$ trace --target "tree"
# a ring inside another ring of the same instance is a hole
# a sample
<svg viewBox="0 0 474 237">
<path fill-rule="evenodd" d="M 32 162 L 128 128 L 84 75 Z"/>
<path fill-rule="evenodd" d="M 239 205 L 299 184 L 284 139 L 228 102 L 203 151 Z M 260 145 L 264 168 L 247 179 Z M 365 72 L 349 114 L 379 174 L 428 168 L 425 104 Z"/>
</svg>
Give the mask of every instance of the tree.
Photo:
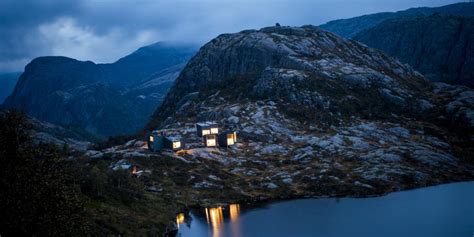
<svg viewBox="0 0 474 237">
<path fill-rule="evenodd" d="M 1 192 L 0 197 L 0 235 L 11 236 L 37 235 L 44 236 L 83 235 L 87 229 L 87 221 L 83 215 L 84 210 L 80 191 L 75 183 L 74 178 L 71 174 L 73 170 L 69 163 L 62 158 L 60 149 L 54 145 L 48 144 L 34 144 L 30 134 L 32 126 L 24 114 L 13 111 L 0 112 L 0 188 Z"/>
</svg>

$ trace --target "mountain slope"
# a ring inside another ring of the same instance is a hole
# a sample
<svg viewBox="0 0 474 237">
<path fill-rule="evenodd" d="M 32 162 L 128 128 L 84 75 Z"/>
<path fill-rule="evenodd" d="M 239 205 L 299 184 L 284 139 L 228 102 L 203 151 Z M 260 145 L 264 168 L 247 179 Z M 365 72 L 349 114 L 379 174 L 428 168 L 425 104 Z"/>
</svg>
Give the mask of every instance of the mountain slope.
<svg viewBox="0 0 474 237">
<path fill-rule="evenodd" d="M 134 133 L 144 125 L 155 108 L 161 101 L 179 72 L 195 51 L 195 46 L 180 46 L 167 43 L 157 43 L 140 49 L 112 64 L 96 64 L 90 61 L 84 62 L 64 57 L 42 57 L 35 59 L 25 67 L 25 71 L 21 76 L 13 92 L 5 101 L 3 107 L 23 110 L 29 115 L 43 121 L 84 130 L 101 138 L 114 135 Z"/>
<path fill-rule="evenodd" d="M 474 16 L 474 3 L 469 3 L 458 3 L 439 7 L 431 8 L 426 7 L 418 8 L 412 8 L 407 10 L 395 12 L 388 12 L 372 14 L 351 18 L 331 21 L 320 26 L 322 28 L 337 34 L 346 38 L 351 38 L 362 31 L 377 25 L 385 20 L 404 17 L 430 15 L 436 13 L 447 15 L 464 16 Z"/>
<path fill-rule="evenodd" d="M 189 190 L 196 199 L 206 201 L 207 190 L 217 189 L 247 198 L 357 195 L 378 194 L 402 189 L 458 180 L 472 180 L 474 176 L 472 164 L 472 134 L 474 126 L 474 92 L 468 88 L 430 83 L 410 67 L 378 51 L 312 26 L 298 27 L 270 27 L 257 30 L 248 30 L 233 34 L 223 34 L 207 43 L 188 63 L 148 125 L 149 129 L 162 129 L 168 134 L 178 134 L 183 136 L 187 149 L 181 153 L 171 155 L 192 164 L 197 164 L 200 168 L 181 173 L 180 180 L 187 180 L 181 188 Z M 195 122 L 216 120 L 222 130 L 237 130 L 238 144 L 228 148 L 203 148 L 201 139 L 195 135 Z M 126 147 L 121 149 L 117 148 L 102 151 L 116 158 L 134 152 L 144 156 L 153 156 L 154 154 L 135 148 Z M 171 156 L 166 151 L 160 155 Z"/>
<path fill-rule="evenodd" d="M 207 93 L 214 92 L 219 88 L 223 89 L 238 86 L 240 90 L 228 91 L 236 96 L 275 97 L 295 104 L 310 105 L 322 110 L 329 104 L 333 107 L 343 108 L 347 105 L 360 106 L 369 110 L 372 103 L 374 107 L 383 106 L 390 110 L 416 110 L 416 104 L 405 102 L 429 85 L 419 73 L 379 52 L 352 41 L 347 41 L 311 25 L 300 28 L 275 27 L 263 29 L 259 31 L 244 31 L 237 34 L 224 34 L 205 45 L 181 73 L 164 102 L 154 117 L 163 119 L 171 115 L 181 103 L 181 98 L 194 92 Z M 378 91 L 375 96 L 386 99 L 377 101 L 367 96 L 367 87 L 376 87 Z M 345 112 L 351 113 L 370 114 L 374 112 L 363 110 Z M 348 93 L 357 95 L 355 99 L 346 98 Z"/>
<path fill-rule="evenodd" d="M 3 74 L 0 74 L 0 103 L 3 103 L 7 96 L 11 94 L 19 77 L 21 73 L 7 73 Z"/>
<path fill-rule="evenodd" d="M 385 21 L 374 27 L 363 31 L 354 36 L 353 39 L 366 44 L 371 47 L 380 49 L 389 54 L 412 66 L 431 81 L 441 81 L 453 84 L 460 84 L 474 87 L 474 18 L 458 17 L 454 16 L 432 15 L 430 16 L 403 18 L 398 18 Z"/>
</svg>

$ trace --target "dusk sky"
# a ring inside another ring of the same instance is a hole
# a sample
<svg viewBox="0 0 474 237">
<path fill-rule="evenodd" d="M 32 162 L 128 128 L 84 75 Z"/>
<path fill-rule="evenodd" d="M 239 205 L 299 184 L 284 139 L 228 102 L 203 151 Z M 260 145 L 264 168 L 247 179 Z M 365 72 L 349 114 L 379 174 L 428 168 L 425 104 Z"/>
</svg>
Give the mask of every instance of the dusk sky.
<svg viewBox="0 0 474 237">
<path fill-rule="evenodd" d="M 79 1 L 49 0 L 23 0 L 1 0 L 0 5 L 0 72 L 22 71 L 25 65 L 35 57 L 49 55 L 59 55 L 102 63 L 112 62 L 130 53 L 139 47 L 159 41 L 171 41 L 187 43 L 203 44 L 219 34 L 273 25 L 278 22 L 282 25 L 298 26 L 308 24 L 319 25 L 332 20 L 379 12 L 404 10 L 408 8 L 425 6 L 429 7 L 440 6 L 458 2 L 458 0 L 318 0 L 234 1 L 209 0 L 205 1 L 148 1 L 144 0 L 132 1 L 85 0 Z"/>
</svg>

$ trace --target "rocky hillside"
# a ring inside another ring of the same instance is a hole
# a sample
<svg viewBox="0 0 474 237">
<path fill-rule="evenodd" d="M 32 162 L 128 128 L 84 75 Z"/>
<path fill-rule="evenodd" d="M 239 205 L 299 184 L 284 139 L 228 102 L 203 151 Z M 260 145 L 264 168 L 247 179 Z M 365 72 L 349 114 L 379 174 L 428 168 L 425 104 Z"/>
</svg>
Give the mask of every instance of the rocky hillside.
<svg viewBox="0 0 474 237">
<path fill-rule="evenodd" d="M 196 168 L 180 172 L 178 183 L 181 189 L 191 193 L 194 200 L 205 202 L 213 197 L 206 194 L 217 188 L 234 197 L 270 197 L 378 194 L 403 189 L 459 180 L 473 180 L 474 174 L 473 161 L 474 93 L 470 88 L 431 83 L 410 67 L 379 51 L 312 26 L 297 27 L 269 27 L 258 30 L 248 30 L 233 34 L 223 34 L 203 46 L 182 71 L 163 103 L 154 114 L 148 129 L 164 129 L 169 134 L 180 134 L 185 138 L 186 150 L 177 154 L 164 153 L 154 154 L 143 149 L 143 142 L 131 141 L 123 146 L 88 153 L 94 157 L 113 157 L 120 158 L 170 156 L 188 164 L 196 164 Z M 222 129 L 230 129 L 238 131 L 238 144 L 228 149 L 202 147 L 202 141 L 195 134 L 194 123 L 209 120 L 218 121 Z"/>
<path fill-rule="evenodd" d="M 458 17 L 454 16 L 432 15 L 428 16 L 407 18 L 393 19 L 385 21 L 372 28 L 362 31 L 352 38 L 371 47 L 380 49 L 388 54 L 397 58 L 401 61 L 409 64 L 431 81 L 440 81 L 452 84 L 459 84 L 474 87 L 474 18 Z"/>
<path fill-rule="evenodd" d="M 362 31 L 373 27 L 386 20 L 390 19 L 407 17 L 418 16 L 425 16 L 437 13 L 445 15 L 464 16 L 474 16 L 474 3 L 463 2 L 465 3 L 459 3 L 433 8 L 424 7 L 418 8 L 412 8 L 407 10 L 395 12 L 387 12 L 365 15 L 357 17 L 346 19 L 334 20 L 320 26 L 322 28 L 347 38 L 352 38 Z"/>
<path fill-rule="evenodd" d="M 43 121 L 76 129 L 82 129 L 100 138 L 115 135 L 134 133 L 145 125 L 153 111 L 160 103 L 174 80 L 187 61 L 195 53 L 195 47 L 174 45 L 166 43 L 157 43 L 140 49 L 112 64 L 96 64 L 89 61 L 85 62 L 65 57 L 42 57 L 35 59 L 27 65 L 13 92 L 5 101 L 3 106 L 7 108 L 15 108 L 25 111 L 28 115 Z"/>
<path fill-rule="evenodd" d="M 18 79 L 21 73 L 6 73 L 4 74 L 0 74 L 0 103 L 4 103 L 2 102 L 7 98 L 8 94 L 9 96 L 13 90 Z"/>
</svg>

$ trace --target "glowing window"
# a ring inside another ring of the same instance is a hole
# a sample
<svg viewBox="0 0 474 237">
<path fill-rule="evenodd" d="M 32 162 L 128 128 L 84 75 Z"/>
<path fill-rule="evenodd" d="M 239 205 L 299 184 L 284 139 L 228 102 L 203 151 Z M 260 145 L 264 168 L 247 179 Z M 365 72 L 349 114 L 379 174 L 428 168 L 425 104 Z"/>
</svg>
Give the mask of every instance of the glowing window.
<svg viewBox="0 0 474 237">
<path fill-rule="evenodd" d="M 173 143 L 173 149 L 180 148 L 181 146 L 181 142 L 180 141 L 176 141 L 174 142 Z"/>
<path fill-rule="evenodd" d="M 210 134 L 211 131 L 208 129 L 204 129 L 206 130 L 202 130 L 202 135 L 206 135 Z"/>
<path fill-rule="evenodd" d="M 207 139 L 206 144 L 208 146 L 216 146 L 216 140 L 214 139 Z"/>
<path fill-rule="evenodd" d="M 218 134 L 218 128 L 211 128 L 210 131 L 211 134 Z"/>
<path fill-rule="evenodd" d="M 233 145 L 234 143 L 234 139 L 232 138 L 227 138 L 227 145 Z"/>
<path fill-rule="evenodd" d="M 149 137 L 150 142 L 154 142 L 154 137 L 152 136 Z"/>
</svg>

